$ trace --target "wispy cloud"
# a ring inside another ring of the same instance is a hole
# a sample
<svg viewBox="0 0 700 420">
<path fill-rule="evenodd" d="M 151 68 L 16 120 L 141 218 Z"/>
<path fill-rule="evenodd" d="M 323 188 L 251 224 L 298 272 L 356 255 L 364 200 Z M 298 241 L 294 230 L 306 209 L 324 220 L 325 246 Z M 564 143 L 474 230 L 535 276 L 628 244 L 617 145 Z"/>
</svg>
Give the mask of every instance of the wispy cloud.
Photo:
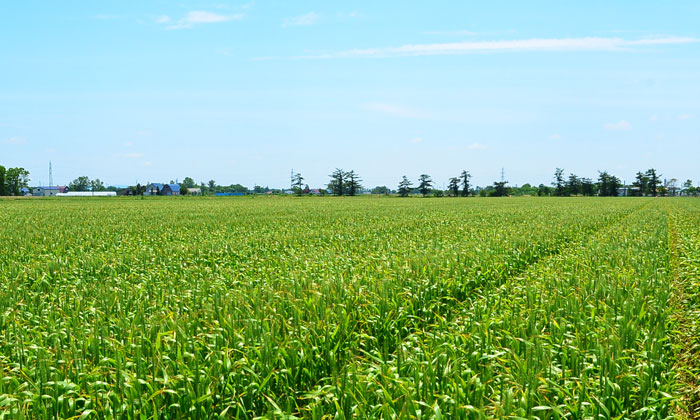
<svg viewBox="0 0 700 420">
<path fill-rule="evenodd" d="M 310 12 L 303 15 L 292 17 L 285 18 L 282 24 L 282 27 L 295 26 L 300 26 L 311 25 L 315 23 L 320 19 L 320 15 L 314 12 Z"/>
<path fill-rule="evenodd" d="M 651 115 L 649 120 L 652 122 L 655 122 L 659 120 L 659 116 L 658 114 L 655 114 Z"/>
<path fill-rule="evenodd" d="M 342 18 L 355 18 L 360 17 L 363 15 L 359 12 L 355 11 L 351 11 L 349 12 L 339 12 L 337 15 Z"/>
<path fill-rule="evenodd" d="M 244 14 L 238 14 L 224 15 L 206 11 L 190 11 L 186 16 L 167 26 L 166 29 L 190 29 L 196 25 L 226 22 L 231 21 L 243 19 Z M 170 16 L 162 15 L 155 19 L 156 23 L 163 24 L 167 24 L 173 22 Z"/>
<path fill-rule="evenodd" d="M 467 149 L 472 150 L 483 150 L 487 149 L 487 146 L 484 145 L 479 143 L 473 143 L 469 145 L 468 144 Z"/>
<path fill-rule="evenodd" d="M 127 159 L 138 159 L 143 157 L 144 156 L 143 153 L 139 153 L 136 152 L 132 153 L 128 153 L 120 154 L 119 157 Z"/>
<path fill-rule="evenodd" d="M 605 130 L 616 131 L 622 131 L 629 130 L 631 129 L 631 125 L 628 121 L 624 120 L 620 120 L 620 121 L 613 123 L 608 123 L 604 125 Z"/>
<path fill-rule="evenodd" d="M 552 140 L 559 140 L 563 137 L 559 134 L 557 133 L 553 134 L 549 137 Z"/>
<path fill-rule="evenodd" d="M 18 145 L 22 145 L 26 143 L 25 139 L 21 137 L 12 137 L 4 141 L 7 144 Z"/>
<path fill-rule="evenodd" d="M 362 105 L 362 108 L 368 110 L 392 116 L 404 118 L 423 119 L 433 119 L 435 116 L 431 113 L 421 110 L 414 109 L 400 105 L 389 104 L 385 103 L 371 103 Z"/>
<path fill-rule="evenodd" d="M 410 140 L 410 142 L 414 144 L 418 144 L 423 142 L 424 140 L 424 139 L 420 137 L 417 137 Z"/>
<path fill-rule="evenodd" d="M 648 46 L 684 44 L 700 42 L 700 38 L 684 37 L 673 37 L 669 36 L 631 40 L 620 38 L 590 37 L 574 38 L 539 38 L 515 40 L 481 41 L 423 44 L 411 44 L 395 47 L 386 47 L 348 50 L 315 55 L 300 56 L 295 58 L 321 59 L 326 58 L 373 58 L 434 55 L 453 55 L 473 53 L 526 51 L 620 51 Z"/>
<path fill-rule="evenodd" d="M 691 118 L 691 115 L 687 114 L 682 114 L 678 116 L 678 120 L 687 120 Z"/>
</svg>

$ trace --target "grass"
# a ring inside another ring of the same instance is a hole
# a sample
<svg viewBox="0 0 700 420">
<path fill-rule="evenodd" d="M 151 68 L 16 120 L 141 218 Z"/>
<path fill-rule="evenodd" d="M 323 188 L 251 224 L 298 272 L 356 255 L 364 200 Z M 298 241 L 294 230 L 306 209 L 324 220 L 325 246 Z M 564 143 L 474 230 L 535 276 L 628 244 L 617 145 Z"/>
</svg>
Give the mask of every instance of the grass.
<svg viewBox="0 0 700 420">
<path fill-rule="evenodd" d="M 540 418 L 692 418 L 697 405 L 699 284 L 698 201 L 690 199 L 379 199 L 375 198 L 127 199 L 0 200 L 0 418 L 201 418 L 347 418 Z"/>
</svg>

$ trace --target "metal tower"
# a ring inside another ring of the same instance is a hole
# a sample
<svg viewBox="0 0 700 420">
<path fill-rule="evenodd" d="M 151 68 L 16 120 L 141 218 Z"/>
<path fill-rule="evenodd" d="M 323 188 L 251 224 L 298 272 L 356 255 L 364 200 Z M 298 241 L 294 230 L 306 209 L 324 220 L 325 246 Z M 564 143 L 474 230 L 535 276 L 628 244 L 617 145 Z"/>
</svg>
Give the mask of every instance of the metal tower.
<svg viewBox="0 0 700 420">
<path fill-rule="evenodd" d="M 48 186 L 50 187 L 53 186 L 52 166 L 51 160 L 49 163 L 49 182 Z"/>
</svg>

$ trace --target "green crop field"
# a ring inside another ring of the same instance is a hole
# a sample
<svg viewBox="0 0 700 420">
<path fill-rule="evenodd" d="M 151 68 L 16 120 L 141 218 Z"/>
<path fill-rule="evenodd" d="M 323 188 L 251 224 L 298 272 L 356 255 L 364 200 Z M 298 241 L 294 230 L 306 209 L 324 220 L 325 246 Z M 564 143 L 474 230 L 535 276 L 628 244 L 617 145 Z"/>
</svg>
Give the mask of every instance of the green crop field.
<svg viewBox="0 0 700 420">
<path fill-rule="evenodd" d="M 22 199 L 0 201 L 0 419 L 207 419 L 212 418 L 403 419 L 522 418 L 526 419 L 693 418 L 699 416 L 700 334 L 700 199 L 615 198 L 411 199 L 385 198 L 184 198 Z"/>
</svg>

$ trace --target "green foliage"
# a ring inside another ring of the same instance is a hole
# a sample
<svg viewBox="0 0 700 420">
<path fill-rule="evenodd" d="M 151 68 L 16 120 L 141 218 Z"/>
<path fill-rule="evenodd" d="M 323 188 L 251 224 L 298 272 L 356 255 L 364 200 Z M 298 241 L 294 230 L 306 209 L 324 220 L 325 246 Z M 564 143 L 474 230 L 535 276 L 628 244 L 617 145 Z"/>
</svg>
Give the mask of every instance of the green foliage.
<svg viewBox="0 0 700 420">
<path fill-rule="evenodd" d="M 70 191 L 79 192 L 84 192 L 90 190 L 92 181 L 86 176 L 80 176 L 69 183 L 68 187 Z"/>
<path fill-rule="evenodd" d="M 693 402 L 692 388 L 680 386 L 700 373 L 694 352 L 698 345 L 698 250 L 700 201 L 692 198 L 615 200 L 603 198 L 476 200 L 400 200 L 368 198 L 349 200 L 274 197 L 251 200 L 173 199 L 154 197 L 150 199 L 4 200 L 0 217 L 0 385 L 0 418 L 198 419 L 243 418 L 365 419 L 598 418 L 664 419 L 674 417 L 678 395 Z"/>
<path fill-rule="evenodd" d="M 29 172 L 23 168 L 5 168 L 0 165 L 0 196 L 17 196 L 21 195 L 21 188 L 28 188 L 29 176 Z"/>
<path fill-rule="evenodd" d="M 433 182 L 430 176 L 426 174 L 421 174 L 419 177 L 419 183 L 418 188 L 420 192 L 423 196 L 424 197 L 431 191 L 433 184 Z"/>
</svg>

